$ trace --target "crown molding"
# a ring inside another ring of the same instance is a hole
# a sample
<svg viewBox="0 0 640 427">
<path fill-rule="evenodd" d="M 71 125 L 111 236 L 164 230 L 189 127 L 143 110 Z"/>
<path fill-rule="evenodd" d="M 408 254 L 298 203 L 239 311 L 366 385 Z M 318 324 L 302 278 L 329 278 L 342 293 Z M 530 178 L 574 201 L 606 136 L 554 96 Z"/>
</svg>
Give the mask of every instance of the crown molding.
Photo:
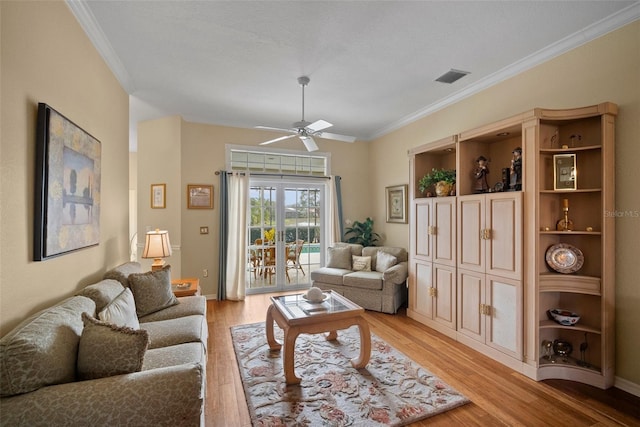
<svg viewBox="0 0 640 427">
<path fill-rule="evenodd" d="M 135 85 L 129 74 L 111 45 L 88 6 L 87 1 L 83 0 L 66 0 L 65 2 L 85 32 L 92 43 L 104 60 L 127 93 L 132 94 L 135 90 Z"/>
<path fill-rule="evenodd" d="M 628 24 L 640 19 L 640 2 L 635 3 L 556 42 L 479 80 L 472 84 L 393 123 L 378 130 L 371 134 L 368 140 L 376 139 L 447 107 L 514 76 L 554 58 L 593 40 Z"/>
</svg>

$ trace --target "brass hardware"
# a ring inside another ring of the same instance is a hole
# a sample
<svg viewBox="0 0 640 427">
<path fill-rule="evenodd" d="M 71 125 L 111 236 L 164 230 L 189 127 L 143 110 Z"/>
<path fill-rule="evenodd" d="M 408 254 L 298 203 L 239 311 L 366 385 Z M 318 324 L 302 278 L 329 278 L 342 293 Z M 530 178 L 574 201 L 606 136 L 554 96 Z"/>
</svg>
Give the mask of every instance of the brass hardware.
<svg viewBox="0 0 640 427">
<path fill-rule="evenodd" d="M 491 231 L 492 230 L 488 229 L 483 230 L 485 231 L 485 238 L 486 240 L 490 240 L 491 238 Z"/>
<path fill-rule="evenodd" d="M 480 304 L 480 313 L 484 315 L 487 315 L 491 316 L 492 314 L 492 307 L 489 305 L 484 304 Z"/>
<path fill-rule="evenodd" d="M 430 287 L 429 290 L 429 295 L 432 297 L 437 297 L 437 289 L 434 287 Z"/>
<path fill-rule="evenodd" d="M 434 226 L 429 226 L 428 229 L 428 234 L 431 235 L 435 235 L 436 233 L 436 227 Z"/>
</svg>

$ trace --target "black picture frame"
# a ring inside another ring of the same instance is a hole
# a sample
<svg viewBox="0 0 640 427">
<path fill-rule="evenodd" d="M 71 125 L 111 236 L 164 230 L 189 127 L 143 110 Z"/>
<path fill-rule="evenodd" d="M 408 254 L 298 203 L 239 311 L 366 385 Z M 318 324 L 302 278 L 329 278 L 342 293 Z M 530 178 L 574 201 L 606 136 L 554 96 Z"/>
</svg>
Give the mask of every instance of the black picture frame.
<svg viewBox="0 0 640 427">
<path fill-rule="evenodd" d="M 95 138 L 57 111 L 45 103 L 38 103 L 36 142 L 34 208 L 34 242 L 33 255 L 34 261 L 41 261 L 89 247 L 98 245 L 100 238 L 100 211 L 101 143 Z"/>
</svg>

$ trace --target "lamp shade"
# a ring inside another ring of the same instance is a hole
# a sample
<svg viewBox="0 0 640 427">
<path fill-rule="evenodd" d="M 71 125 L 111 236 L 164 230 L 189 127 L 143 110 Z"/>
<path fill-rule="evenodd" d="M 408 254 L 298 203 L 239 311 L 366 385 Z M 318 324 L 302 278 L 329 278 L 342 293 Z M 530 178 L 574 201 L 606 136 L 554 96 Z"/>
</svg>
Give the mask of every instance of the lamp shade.
<svg viewBox="0 0 640 427">
<path fill-rule="evenodd" d="M 155 229 L 155 231 L 150 231 L 146 233 L 145 247 L 143 251 L 142 258 L 153 258 L 154 262 L 152 265 L 152 270 L 157 270 L 162 268 L 164 264 L 163 258 L 171 256 L 172 253 L 171 248 L 168 231 Z"/>
</svg>

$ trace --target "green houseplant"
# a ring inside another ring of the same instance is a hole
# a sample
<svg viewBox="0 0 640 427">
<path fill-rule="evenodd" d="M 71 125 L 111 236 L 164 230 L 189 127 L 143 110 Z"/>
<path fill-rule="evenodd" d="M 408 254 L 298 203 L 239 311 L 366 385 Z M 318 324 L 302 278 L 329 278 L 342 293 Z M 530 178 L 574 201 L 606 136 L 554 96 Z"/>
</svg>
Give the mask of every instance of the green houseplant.
<svg viewBox="0 0 640 427">
<path fill-rule="evenodd" d="M 425 193 L 429 188 L 434 187 L 437 195 L 441 196 L 448 195 L 456 181 L 456 169 L 440 169 L 432 168 L 431 172 L 423 176 L 418 182 L 418 188 L 421 193 Z"/>
<path fill-rule="evenodd" d="M 356 243 L 365 246 L 375 246 L 375 244 L 380 238 L 379 234 L 373 232 L 373 227 L 374 221 L 370 218 L 368 216 L 364 222 L 354 221 L 345 231 L 345 242 L 350 243 Z"/>
</svg>

